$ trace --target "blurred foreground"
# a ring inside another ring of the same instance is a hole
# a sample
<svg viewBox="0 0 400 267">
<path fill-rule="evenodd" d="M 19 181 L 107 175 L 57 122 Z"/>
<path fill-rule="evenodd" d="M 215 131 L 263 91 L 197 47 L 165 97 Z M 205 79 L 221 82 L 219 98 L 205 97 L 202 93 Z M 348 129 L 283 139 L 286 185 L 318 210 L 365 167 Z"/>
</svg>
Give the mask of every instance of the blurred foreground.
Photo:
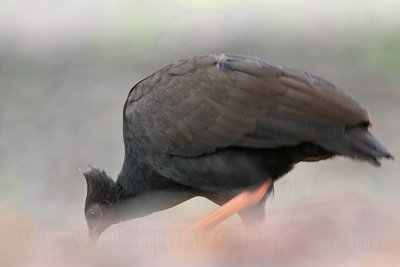
<svg viewBox="0 0 400 267">
<path fill-rule="evenodd" d="M 242 228 L 238 218 L 233 219 L 207 234 L 199 232 L 188 232 L 189 221 L 177 223 L 180 218 L 176 216 L 155 215 L 129 223 L 117 225 L 104 233 L 95 248 L 87 243 L 87 233 L 83 231 L 35 231 L 31 220 L 8 209 L 2 209 L 3 216 L 0 223 L 2 243 L 7 245 L 0 255 L 1 262 L 19 266 L 108 266 L 116 264 L 120 266 L 198 266 L 266 266 L 351 266 L 396 266 L 400 260 L 400 246 L 399 213 L 392 214 L 390 203 L 380 203 L 357 196 L 338 194 L 317 202 L 306 201 L 286 209 L 268 209 L 268 219 L 266 223 L 248 231 Z M 184 204 L 176 209 L 183 211 L 188 204 Z M 193 214 L 191 220 L 197 219 Z"/>
<path fill-rule="evenodd" d="M 340 158 L 318 163 L 303 163 L 276 184 L 275 194 L 267 206 L 268 220 L 264 226 L 251 232 L 244 232 L 238 218 L 234 217 L 207 236 L 185 233 L 189 225 L 216 206 L 198 197 L 173 209 L 112 227 L 103 235 L 97 248 L 88 248 L 86 227 L 83 212 L 86 184 L 79 169 L 94 163 L 116 178 L 123 159 L 122 128 L 122 107 L 129 90 L 134 84 L 154 71 L 176 59 L 204 53 L 232 53 L 260 57 L 275 63 L 306 70 L 321 76 L 345 89 L 369 110 L 374 127 L 372 131 L 398 159 L 400 152 L 400 125 L 396 120 L 400 113 L 400 31 L 399 2 L 390 0 L 374 1 L 262 1 L 252 0 L 241 3 L 226 1 L 148 1 L 141 3 L 125 1 L 73 1 L 55 2 L 50 0 L 26 1 L 1 0 L 0 6 L 0 266 L 130 266 L 134 265 L 163 266 L 243 265 L 300 266 L 398 266 L 400 246 L 400 185 L 398 161 L 383 162 L 381 169 Z"/>
</svg>

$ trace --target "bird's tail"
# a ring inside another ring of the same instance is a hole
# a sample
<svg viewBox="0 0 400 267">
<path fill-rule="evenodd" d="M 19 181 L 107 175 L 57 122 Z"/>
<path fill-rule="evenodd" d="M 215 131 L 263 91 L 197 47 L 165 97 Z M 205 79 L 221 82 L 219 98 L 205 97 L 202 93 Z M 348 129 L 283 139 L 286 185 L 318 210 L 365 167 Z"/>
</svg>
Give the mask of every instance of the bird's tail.
<svg viewBox="0 0 400 267">
<path fill-rule="evenodd" d="M 380 166 L 379 160 L 383 158 L 390 159 L 395 159 L 381 143 L 369 132 L 367 128 L 360 128 L 351 128 L 346 130 L 342 138 L 327 143 L 319 144 L 327 149 L 343 155 L 349 156 L 356 159 L 365 160 L 376 166 Z"/>
</svg>

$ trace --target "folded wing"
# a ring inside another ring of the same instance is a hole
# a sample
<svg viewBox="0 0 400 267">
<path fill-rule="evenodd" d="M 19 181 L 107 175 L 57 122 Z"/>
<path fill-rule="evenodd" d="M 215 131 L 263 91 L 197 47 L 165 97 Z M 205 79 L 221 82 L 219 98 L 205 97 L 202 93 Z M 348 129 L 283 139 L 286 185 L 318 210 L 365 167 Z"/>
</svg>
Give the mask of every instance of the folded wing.
<svg viewBox="0 0 400 267">
<path fill-rule="evenodd" d="M 303 142 L 313 142 L 319 144 L 329 144 L 343 137 L 347 127 L 368 125 L 369 121 L 368 112 L 342 90 L 321 78 L 306 72 L 269 64 L 259 59 L 240 56 L 219 55 L 219 56 L 208 55 L 181 60 L 164 68 L 138 83 L 130 92 L 124 110 L 125 142 L 136 141 L 140 150 L 174 155 L 184 157 L 194 157 L 232 146 L 255 148 L 271 148 L 288 145 L 294 145 Z"/>
</svg>

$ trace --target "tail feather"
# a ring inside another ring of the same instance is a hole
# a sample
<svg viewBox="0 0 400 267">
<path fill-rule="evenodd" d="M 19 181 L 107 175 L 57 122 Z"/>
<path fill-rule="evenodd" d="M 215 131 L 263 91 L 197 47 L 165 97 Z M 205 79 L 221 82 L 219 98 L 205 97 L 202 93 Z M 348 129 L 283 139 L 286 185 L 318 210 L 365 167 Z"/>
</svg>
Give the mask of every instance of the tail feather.
<svg viewBox="0 0 400 267">
<path fill-rule="evenodd" d="M 345 131 L 344 135 L 339 139 L 325 143 L 320 143 L 321 146 L 331 151 L 357 159 L 365 160 L 376 166 L 380 166 L 379 160 L 383 158 L 390 159 L 395 159 L 382 144 L 365 128 L 353 128 Z"/>
</svg>

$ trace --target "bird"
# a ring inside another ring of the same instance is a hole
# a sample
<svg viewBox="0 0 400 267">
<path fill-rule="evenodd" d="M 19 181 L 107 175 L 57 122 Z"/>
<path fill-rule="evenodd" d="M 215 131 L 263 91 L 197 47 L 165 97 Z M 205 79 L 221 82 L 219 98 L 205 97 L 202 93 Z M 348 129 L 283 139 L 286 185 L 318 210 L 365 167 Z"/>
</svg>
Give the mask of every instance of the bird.
<svg viewBox="0 0 400 267">
<path fill-rule="evenodd" d="M 92 166 L 84 175 L 87 185 L 87 192 L 84 210 L 90 240 L 96 240 L 109 226 L 171 208 L 196 196 L 204 197 L 219 205 L 217 209 L 193 224 L 193 230 L 209 230 L 236 212 L 246 226 L 265 219 L 265 201 L 273 190 L 274 182 L 292 170 L 297 163 L 319 161 L 341 156 L 379 166 L 381 159 L 395 159 L 388 151 L 370 132 L 371 124 L 368 112 L 345 91 L 322 78 L 308 72 L 269 63 L 259 58 L 237 55 L 209 54 L 178 60 L 141 80 L 130 91 L 123 108 L 123 134 L 125 153 L 121 170 L 115 182 L 104 170 Z"/>
</svg>

